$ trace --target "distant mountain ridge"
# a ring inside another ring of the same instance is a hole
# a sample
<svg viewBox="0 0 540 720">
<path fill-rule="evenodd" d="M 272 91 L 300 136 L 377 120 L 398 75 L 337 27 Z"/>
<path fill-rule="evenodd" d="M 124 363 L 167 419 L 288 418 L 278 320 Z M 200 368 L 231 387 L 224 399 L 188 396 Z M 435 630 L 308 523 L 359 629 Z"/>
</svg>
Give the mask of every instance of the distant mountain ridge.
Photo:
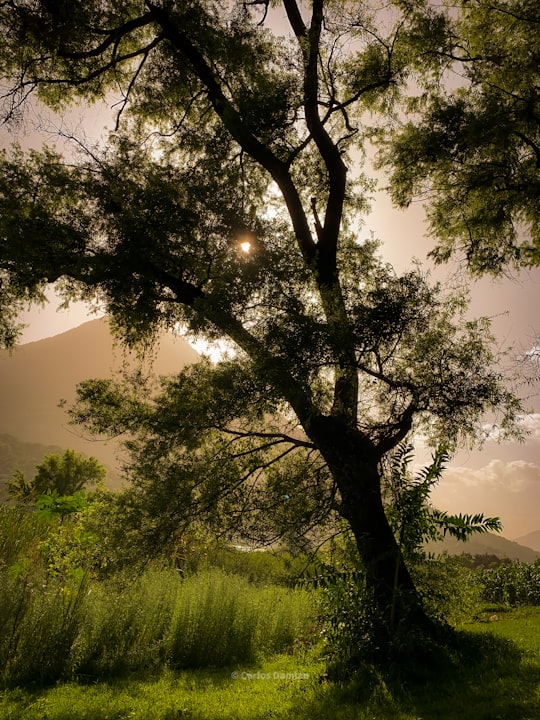
<svg viewBox="0 0 540 720">
<path fill-rule="evenodd" d="M 31 478 L 35 473 L 36 466 L 41 463 L 44 456 L 50 454 L 58 454 L 64 451 L 62 447 L 51 445 L 45 445 L 37 443 L 28 443 L 18 440 L 12 436 L 7 434 L 0 434 L 0 486 L 8 482 L 17 469 L 23 471 L 27 477 Z"/>
<path fill-rule="evenodd" d="M 523 562 L 531 563 L 540 558 L 540 552 L 529 546 L 525 546 L 517 542 L 509 540 L 502 536 L 490 533 L 474 536 L 464 543 L 450 536 L 439 542 L 431 542 L 426 545 L 427 551 L 437 555 L 445 552 L 449 555 L 454 556 L 465 553 L 473 555 L 494 555 L 500 558 L 507 558 L 511 560 L 519 560 Z"/>
<path fill-rule="evenodd" d="M 66 411 L 57 405 L 63 399 L 69 404 L 75 400 L 77 384 L 85 379 L 110 377 L 128 362 L 134 363 L 134 357 L 127 355 L 114 343 L 106 317 L 85 323 L 69 331 L 53 337 L 19 346 L 11 352 L 0 350 L 0 434 L 9 435 L 21 442 L 75 450 L 95 457 L 109 467 L 117 466 L 117 443 L 86 439 L 68 425 Z M 199 355 L 186 341 L 171 334 L 164 334 L 153 357 L 152 370 L 156 375 L 168 375 L 180 371 L 185 365 L 198 361 Z"/>
<path fill-rule="evenodd" d="M 515 539 L 515 542 L 524 545 L 528 546 L 532 548 L 540 553 L 540 530 L 536 530 L 538 531 L 534 531 Z"/>
</svg>

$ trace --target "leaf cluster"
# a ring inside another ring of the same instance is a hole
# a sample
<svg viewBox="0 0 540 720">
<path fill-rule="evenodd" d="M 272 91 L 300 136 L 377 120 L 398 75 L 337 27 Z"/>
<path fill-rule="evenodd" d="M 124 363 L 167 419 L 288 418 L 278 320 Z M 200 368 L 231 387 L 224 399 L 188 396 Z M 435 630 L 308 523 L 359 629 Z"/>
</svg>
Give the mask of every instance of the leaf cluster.
<svg viewBox="0 0 540 720">
<path fill-rule="evenodd" d="M 432 507 L 429 501 L 431 492 L 439 481 L 451 455 L 449 449 L 441 444 L 434 453 L 430 465 L 421 469 L 413 476 L 410 472 L 409 467 L 414 457 L 413 446 L 403 442 L 396 450 L 390 460 L 386 477 L 388 494 L 388 503 L 387 512 L 398 542 L 408 560 L 415 562 L 425 559 L 424 542 L 442 540 L 447 534 L 465 543 L 474 534 L 490 532 L 500 532 L 502 526 L 498 517 L 486 517 L 482 514 L 450 514 Z"/>
<path fill-rule="evenodd" d="M 437 48 L 435 54 L 447 59 L 451 81 L 411 101 L 409 108 L 411 117 L 384 138 L 380 163 L 391 168 L 390 187 L 394 201 L 403 208 L 417 197 L 425 200 L 430 229 L 439 242 L 431 254 L 439 262 L 445 262 L 454 254 L 464 259 L 475 274 L 504 272 L 505 266 L 538 265 L 540 239 L 538 214 L 540 151 L 539 77 L 538 8 L 534 1 L 491 2 L 475 0 L 461 3 L 453 21 L 452 44 Z"/>
</svg>

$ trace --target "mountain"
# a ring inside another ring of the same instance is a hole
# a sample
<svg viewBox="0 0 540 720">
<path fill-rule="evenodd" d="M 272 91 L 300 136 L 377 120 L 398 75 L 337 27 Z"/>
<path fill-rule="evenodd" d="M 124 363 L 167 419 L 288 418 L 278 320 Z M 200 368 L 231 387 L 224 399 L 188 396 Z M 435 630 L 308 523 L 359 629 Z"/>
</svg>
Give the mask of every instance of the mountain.
<svg viewBox="0 0 540 720">
<path fill-rule="evenodd" d="M 50 454 L 59 454 L 64 452 L 64 449 L 58 446 L 50 446 L 37 443 L 28 443 L 18 440 L 12 436 L 7 434 L 0 434 L 0 486 L 8 482 L 11 478 L 16 470 L 20 470 L 24 472 L 27 477 L 33 477 L 36 466 L 42 462 L 44 456 Z"/>
<path fill-rule="evenodd" d="M 534 561 L 540 558 L 540 553 L 530 547 L 515 542 L 498 535 L 490 533 L 474 536 L 464 543 L 452 537 L 448 537 L 438 543 L 430 542 L 425 546 L 428 551 L 437 555 L 446 552 L 450 555 L 459 555 L 466 553 L 473 555 L 494 555 L 500 558 L 508 558 L 512 560 L 518 560 L 529 563 Z"/>
<path fill-rule="evenodd" d="M 515 539 L 515 542 L 528 546 L 532 548 L 536 551 L 540 552 L 540 530 L 537 530 Z"/>
<path fill-rule="evenodd" d="M 76 385 L 85 379 L 111 377 L 123 367 L 136 364 L 135 357 L 126 353 L 113 341 L 107 320 L 103 318 L 88 322 L 74 329 L 53 337 L 16 347 L 13 351 L 0 351 L 0 434 L 10 435 L 20 442 L 53 446 L 62 449 L 71 448 L 88 456 L 92 455 L 110 468 L 118 467 L 116 441 L 107 442 L 85 439 L 80 431 L 69 426 L 66 411 L 58 406 L 63 399 L 68 405 L 74 401 Z M 152 372 L 157 375 L 169 375 L 196 361 L 199 356 L 186 341 L 171 334 L 164 334 L 152 359 Z M 4 473 L 6 472 L 6 462 L 4 457 Z"/>
</svg>

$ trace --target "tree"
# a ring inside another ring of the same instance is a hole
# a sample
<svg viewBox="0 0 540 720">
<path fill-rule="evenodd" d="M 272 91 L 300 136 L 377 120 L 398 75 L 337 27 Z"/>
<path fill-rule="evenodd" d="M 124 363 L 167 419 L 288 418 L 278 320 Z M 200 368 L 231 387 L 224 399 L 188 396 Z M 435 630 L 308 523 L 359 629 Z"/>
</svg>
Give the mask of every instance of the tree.
<svg viewBox="0 0 540 720">
<path fill-rule="evenodd" d="M 8 490 L 11 495 L 25 501 L 34 500 L 40 496 L 53 492 L 60 496 L 72 496 L 104 480 L 106 471 L 96 458 L 92 457 L 87 458 L 68 448 L 63 455 L 53 454 L 46 455 L 41 463 L 36 468 L 36 474 L 31 481 L 27 481 L 22 471 L 17 471 L 8 486 Z"/>
<path fill-rule="evenodd" d="M 53 150 L 3 155 L 0 187 L 2 301 L 6 306 L 4 339 L 11 340 L 13 308 L 41 295 L 47 283 L 59 283 L 67 297 L 100 297 L 127 343 L 145 340 L 160 327 L 182 326 L 190 333 L 231 340 L 237 356 L 214 366 L 203 363 L 170 380 L 157 398 L 104 382 L 84 385 L 78 417 L 97 431 L 143 433 L 144 441 L 131 440 L 141 475 L 162 479 L 151 488 L 178 487 L 177 506 L 218 511 L 221 519 L 248 507 L 277 511 L 283 531 L 291 506 L 295 523 L 303 502 L 306 527 L 333 512 L 351 525 L 379 621 L 380 647 L 389 649 L 396 627 L 432 629 L 385 513 L 382 496 L 385 469 L 394 449 L 417 430 L 452 443 L 474 434 L 485 410 L 500 413 L 502 428 L 510 429 L 519 405 L 495 368 L 487 320 L 467 321 L 465 294 L 431 286 L 419 267 L 399 277 L 377 256 L 377 244 L 359 234 L 373 182 L 360 170 L 370 139 L 377 139 L 372 118 L 382 128 L 397 121 L 402 100 L 413 82 L 430 98 L 453 60 L 460 26 L 444 11 L 423 3 L 396 2 L 380 10 L 368 3 L 315 0 L 305 7 L 292 0 L 276 3 L 287 18 L 288 37 L 279 37 L 267 28 L 269 3 L 152 0 L 36 2 L 11 1 L 0 8 L 4 45 L 0 55 L 2 75 L 14 79 L 4 96 L 6 117 L 15 119 L 32 91 L 56 110 L 79 97 L 89 100 L 120 92 L 116 129 L 105 148 L 89 148 L 69 162 Z M 272 489 L 257 505 L 258 479 Z M 226 466 L 219 459 L 233 456 L 236 462 Z"/>
</svg>

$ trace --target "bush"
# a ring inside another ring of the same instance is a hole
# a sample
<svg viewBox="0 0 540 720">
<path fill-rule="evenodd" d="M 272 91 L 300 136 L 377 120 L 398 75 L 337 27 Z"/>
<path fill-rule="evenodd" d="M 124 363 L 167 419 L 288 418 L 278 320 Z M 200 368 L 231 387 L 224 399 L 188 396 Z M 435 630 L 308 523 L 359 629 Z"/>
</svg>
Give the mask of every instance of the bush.
<svg viewBox="0 0 540 720">
<path fill-rule="evenodd" d="M 478 612 L 482 598 L 482 586 L 478 573 L 464 566 L 458 559 L 444 556 L 440 558 L 427 560 L 416 564 L 411 570 L 416 586 L 421 595 L 425 607 L 429 615 L 436 620 L 442 621 L 454 626 L 460 623 L 471 620 Z"/>
<path fill-rule="evenodd" d="M 170 632 L 167 638 L 168 659 L 173 665 L 181 667 L 217 666 L 254 661 L 259 654 L 282 651 L 300 637 L 309 635 L 313 622 L 313 609 L 308 591 L 287 589 L 277 587 L 257 588 L 241 577 L 228 575 L 218 570 L 211 570 L 184 580 L 176 599 Z"/>
<path fill-rule="evenodd" d="M 48 683 L 71 672 L 71 651 L 80 627 L 84 620 L 85 577 L 67 584 L 45 580 L 31 565 L 19 564 L 0 574 L 0 654 L 1 680 L 4 685 L 35 682 Z"/>
<path fill-rule="evenodd" d="M 39 562 L 40 553 L 39 548 L 40 544 L 49 532 L 49 525 L 35 514 L 22 507 L 11 507 L 0 504 L 0 572 L 16 563 L 26 561 Z"/>
<path fill-rule="evenodd" d="M 251 583 L 261 585 L 275 585 L 294 586 L 300 577 L 313 563 L 312 558 L 306 554 L 294 555 L 285 549 L 271 550 L 243 550 L 238 548 L 217 544 L 207 545 L 204 561 L 199 558 L 198 568 L 218 568 L 228 573 L 234 573 L 245 578 Z"/>
<path fill-rule="evenodd" d="M 319 607 L 323 624 L 323 635 L 332 674 L 339 676 L 347 675 L 379 658 L 380 633 L 385 624 L 373 614 L 373 607 L 361 571 L 326 568 L 313 582 L 318 588 Z M 462 566 L 457 560 L 445 557 L 438 560 L 426 560 L 412 565 L 411 572 L 427 613 L 442 628 L 446 623 L 453 625 L 469 620 L 477 613 L 481 602 L 482 587 L 476 573 Z M 429 637 L 413 637 L 407 627 L 392 630 L 392 654 L 416 656 L 423 650 L 434 655 L 438 652 L 437 647 L 428 648 L 425 644 L 430 642 Z"/>
<path fill-rule="evenodd" d="M 64 581 L 48 576 L 40 549 L 41 544 L 49 531 L 49 526 L 24 508 L 0 506 L 0 680 L 5 685 L 13 681 L 24 683 L 35 681 L 47 682 L 69 671 L 70 654 L 80 622 L 85 590 L 85 579 L 83 575 Z"/>
<path fill-rule="evenodd" d="M 319 607 L 323 624 L 322 634 L 330 667 L 338 674 L 345 673 L 361 664 L 376 652 L 376 636 L 375 632 L 376 622 L 370 611 L 373 604 L 369 602 L 369 598 L 362 574 L 357 571 L 334 571 L 329 569 L 313 580 L 318 590 Z"/>
</svg>

